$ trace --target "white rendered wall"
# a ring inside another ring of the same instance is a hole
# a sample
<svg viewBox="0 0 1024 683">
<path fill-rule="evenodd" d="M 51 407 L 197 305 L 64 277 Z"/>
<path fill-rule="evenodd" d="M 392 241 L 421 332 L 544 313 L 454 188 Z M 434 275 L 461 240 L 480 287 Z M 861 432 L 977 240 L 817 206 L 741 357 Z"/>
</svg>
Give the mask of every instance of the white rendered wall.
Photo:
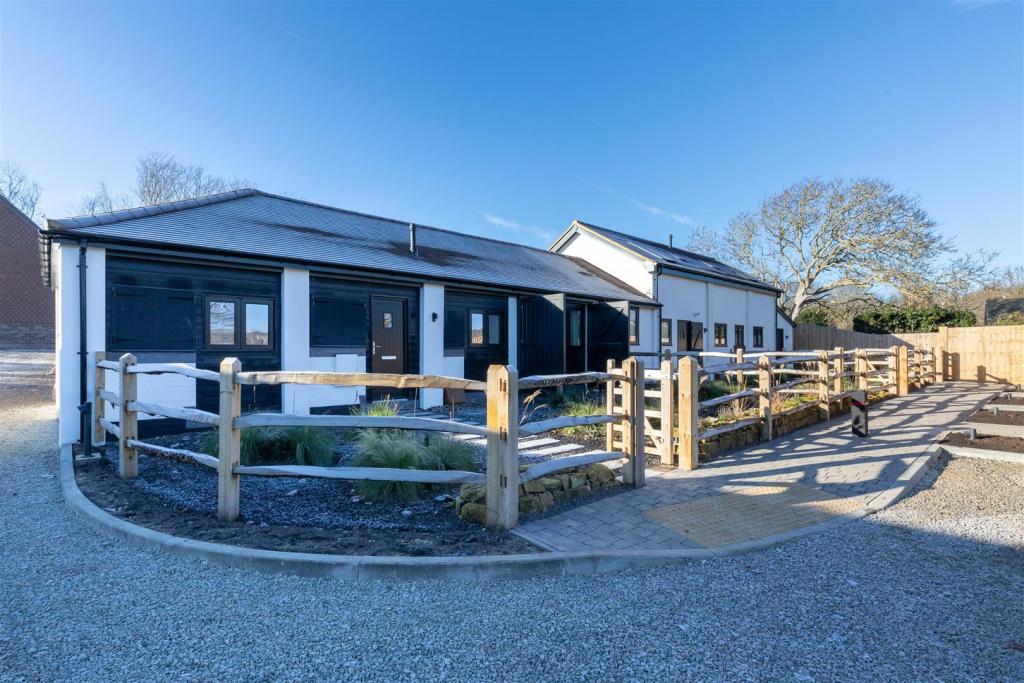
<svg viewBox="0 0 1024 683">
<path fill-rule="evenodd" d="M 310 356 L 310 277 L 308 269 L 284 268 L 281 278 L 281 365 L 283 370 L 304 370 L 308 371 L 361 373 L 366 371 L 366 356 L 358 354 L 338 354 L 330 356 Z M 364 387 L 348 387 L 284 385 L 282 391 L 282 412 L 304 415 L 309 413 L 311 407 L 357 404 L 366 392 Z"/>
<path fill-rule="evenodd" d="M 605 240 L 586 231 L 579 231 L 564 246 L 559 249 L 559 253 L 580 258 L 601 269 L 646 295 L 653 296 L 654 276 L 652 272 L 653 262 L 642 259 Z"/>
<path fill-rule="evenodd" d="M 644 353 L 659 353 L 659 321 L 656 309 L 645 307 L 637 307 L 639 314 L 638 318 L 639 344 L 631 344 L 629 348 L 631 354 Z M 641 357 L 647 367 L 654 362 L 652 356 L 646 355 Z"/>
<path fill-rule="evenodd" d="M 773 351 L 775 346 L 776 312 L 776 297 L 772 294 L 748 291 L 748 333 L 749 343 L 747 350 L 752 352 L 759 351 Z M 756 326 L 762 327 L 764 331 L 762 346 L 753 346 L 753 328 Z"/>
<path fill-rule="evenodd" d="M 69 243 L 53 243 L 52 247 L 54 251 L 51 262 L 53 271 L 55 298 L 55 352 L 56 374 L 55 387 L 59 424 L 59 443 L 63 445 L 75 442 L 79 437 L 79 417 L 77 409 L 79 394 L 79 370 L 77 358 L 79 339 L 79 304 L 77 274 L 77 246 Z"/>
<path fill-rule="evenodd" d="M 420 297 L 420 374 L 445 375 L 444 342 L 444 286 L 439 284 L 426 283 L 421 286 Z M 429 408 L 443 405 L 443 389 L 419 389 L 420 408 Z"/>
</svg>

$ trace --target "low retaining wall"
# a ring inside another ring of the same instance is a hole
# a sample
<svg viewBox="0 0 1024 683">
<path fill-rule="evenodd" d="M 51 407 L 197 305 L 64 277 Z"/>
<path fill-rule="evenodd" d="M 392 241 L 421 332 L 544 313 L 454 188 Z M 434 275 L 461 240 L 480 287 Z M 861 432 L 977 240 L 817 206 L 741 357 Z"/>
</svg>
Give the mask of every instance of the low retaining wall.
<svg viewBox="0 0 1024 683">
<path fill-rule="evenodd" d="M 519 485 L 519 514 L 533 513 L 546 511 L 559 502 L 587 496 L 599 490 L 621 486 L 611 469 L 601 463 L 526 482 Z M 483 525 L 485 521 L 486 509 L 486 484 L 466 484 L 461 487 L 459 496 L 456 500 L 456 509 L 460 516 L 467 521 Z M 520 470 L 525 471 L 530 466 L 521 464 Z"/>
</svg>

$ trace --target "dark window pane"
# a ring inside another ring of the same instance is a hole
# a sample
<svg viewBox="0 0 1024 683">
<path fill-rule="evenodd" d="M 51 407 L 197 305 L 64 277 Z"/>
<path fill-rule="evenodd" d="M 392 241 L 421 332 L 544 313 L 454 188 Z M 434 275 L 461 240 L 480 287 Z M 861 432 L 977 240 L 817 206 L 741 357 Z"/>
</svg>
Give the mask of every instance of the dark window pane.
<svg viewBox="0 0 1024 683">
<path fill-rule="evenodd" d="M 501 344 L 501 316 L 497 314 L 488 314 L 488 323 L 487 340 L 489 344 Z"/>
<path fill-rule="evenodd" d="M 470 339 L 470 343 L 474 345 L 481 345 L 485 343 L 484 330 L 484 317 L 483 313 L 471 313 Z"/>
<path fill-rule="evenodd" d="M 727 325 L 722 323 L 714 323 L 714 342 L 716 346 L 727 346 Z"/>
<path fill-rule="evenodd" d="M 661 322 L 661 345 L 671 345 L 672 341 L 672 321 L 669 319 L 663 319 Z"/>
<path fill-rule="evenodd" d="M 310 342 L 311 346 L 328 347 L 337 347 L 348 346 L 365 347 L 367 343 L 367 323 L 366 304 L 360 301 L 344 300 L 314 296 L 310 319 L 311 337 Z"/>
<path fill-rule="evenodd" d="M 270 308 L 268 304 L 245 303 L 245 344 L 251 346 L 270 346 L 270 329 L 269 312 Z"/>
<path fill-rule="evenodd" d="M 447 308 L 445 314 L 445 339 L 444 346 L 451 349 L 464 348 L 466 344 L 466 317 L 465 310 L 460 308 Z"/>
<path fill-rule="evenodd" d="M 629 343 L 635 345 L 640 343 L 639 330 L 639 309 L 630 306 L 629 311 Z"/>
<path fill-rule="evenodd" d="M 755 326 L 753 329 L 753 346 L 759 348 L 764 346 L 763 338 L 763 327 Z"/>
<path fill-rule="evenodd" d="M 737 347 L 745 347 L 745 325 L 734 325 L 734 345 Z"/>
<path fill-rule="evenodd" d="M 570 318 L 570 346 L 578 347 L 582 345 L 581 335 L 582 310 L 569 310 Z"/>
<path fill-rule="evenodd" d="M 235 306 L 234 302 L 210 300 L 209 305 L 209 344 L 214 345 L 233 345 L 235 341 Z"/>
</svg>

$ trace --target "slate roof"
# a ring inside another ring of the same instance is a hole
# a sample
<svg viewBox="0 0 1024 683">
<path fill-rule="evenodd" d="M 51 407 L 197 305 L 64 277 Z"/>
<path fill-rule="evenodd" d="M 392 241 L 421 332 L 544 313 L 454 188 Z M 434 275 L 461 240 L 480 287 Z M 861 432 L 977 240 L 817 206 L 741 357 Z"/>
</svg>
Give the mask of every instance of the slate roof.
<svg viewBox="0 0 1024 683">
<path fill-rule="evenodd" d="M 172 246 L 289 261 L 411 275 L 431 279 L 499 286 L 516 290 L 571 294 L 607 300 L 622 300 L 657 305 L 651 299 L 580 260 L 521 245 L 416 224 L 418 256 L 409 252 L 409 223 L 326 206 L 250 189 L 246 189 L 161 205 L 76 218 L 47 220 L 46 232 L 51 235 L 83 236 L 102 241 L 158 246 Z"/>
<path fill-rule="evenodd" d="M 740 270 L 711 257 L 662 244 L 577 220 L 574 224 L 581 226 L 614 242 L 643 258 L 653 261 L 659 265 L 692 273 L 730 281 L 749 286 L 776 292 L 781 291 L 773 286 L 749 275 Z"/>
<path fill-rule="evenodd" d="M 984 307 L 985 320 L 984 324 L 989 325 L 994 324 L 999 317 L 1003 315 L 1017 312 L 1024 313 L 1024 298 L 991 298 L 986 300 Z"/>
</svg>

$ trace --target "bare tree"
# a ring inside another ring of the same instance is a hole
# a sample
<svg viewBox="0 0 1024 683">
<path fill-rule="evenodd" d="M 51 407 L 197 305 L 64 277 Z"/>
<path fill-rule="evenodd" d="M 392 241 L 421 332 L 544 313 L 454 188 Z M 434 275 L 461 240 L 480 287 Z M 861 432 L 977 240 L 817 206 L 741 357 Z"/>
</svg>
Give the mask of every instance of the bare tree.
<svg viewBox="0 0 1024 683">
<path fill-rule="evenodd" d="M 696 232 L 691 248 L 715 255 L 782 289 L 785 307 L 794 318 L 805 306 L 841 301 L 846 305 L 874 299 L 885 286 L 901 296 L 916 301 L 948 297 L 984 281 L 989 273 L 985 254 L 951 257 L 956 253 L 953 245 L 938 232 L 936 223 L 919 205 L 917 198 L 896 192 L 890 183 L 877 179 L 862 179 L 854 181 L 807 179 L 765 199 L 758 211 L 739 214 L 721 234 L 707 229 Z"/>
<path fill-rule="evenodd" d="M 95 193 L 83 199 L 79 206 L 80 213 L 91 214 L 118 210 L 135 206 L 146 206 L 223 192 L 249 186 L 245 181 L 235 178 L 226 178 L 210 174 L 204 166 L 197 164 L 186 164 L 167 154 L 152 152 L 140 158 L 136 163 L 136 173 L 135 186 L 131 194 L 123 195 L 111 195 L 104 183 L 100 182 Z"/>
<path fill-rule="evenodd" d="M 0 194 L 31 219 L 36 220 L 38 204 L 41 193 L 39 185 L 28 180 L 21 168 L 13 162 L 8 160 L 2 160 L 0 164 Z"/>
</svg>

